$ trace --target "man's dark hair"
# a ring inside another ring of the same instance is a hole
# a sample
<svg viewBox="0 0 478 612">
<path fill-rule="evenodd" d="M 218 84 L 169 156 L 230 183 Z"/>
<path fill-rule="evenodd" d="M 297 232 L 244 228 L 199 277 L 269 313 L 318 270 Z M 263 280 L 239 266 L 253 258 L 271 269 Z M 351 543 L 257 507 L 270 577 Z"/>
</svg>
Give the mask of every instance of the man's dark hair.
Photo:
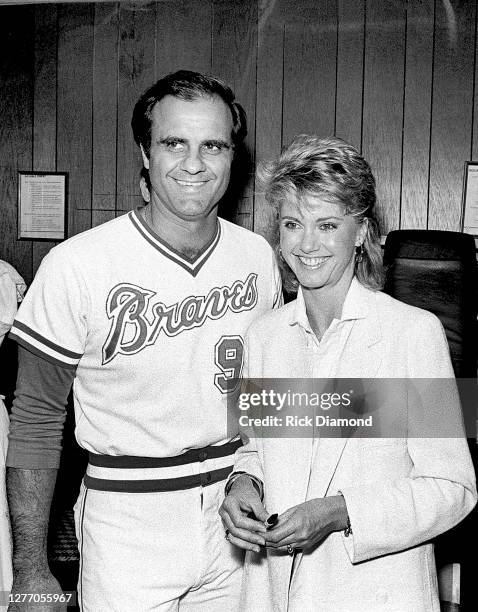
<svg viewBox="0 0 478 612">
<path fill-rule="evenodd" d="M 185 101 L 192 101 L 202 97 L 219 96 L 230 109 L 233 121 L 232 140 L 234 145 L 239 145 L 247 134 L 246 115 L 244 109 L 235 100 L 233 91 L 219 79 L 190 71 L 182 70 L 168 75 L 159 80 L 142 94 L 135 106 L 131 122 L 134 138 L 137 144 L 142 146 L 145 153 L 149 158 L 151 143 L 152 111 L 156 103 L 166 96 L 170 95 Z"/>
</svg>

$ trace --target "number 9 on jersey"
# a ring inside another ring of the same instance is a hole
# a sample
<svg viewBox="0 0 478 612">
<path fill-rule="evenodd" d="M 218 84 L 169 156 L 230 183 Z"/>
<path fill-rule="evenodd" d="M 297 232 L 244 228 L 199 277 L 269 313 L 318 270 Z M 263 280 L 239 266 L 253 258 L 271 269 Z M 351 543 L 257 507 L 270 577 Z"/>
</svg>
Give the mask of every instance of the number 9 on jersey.
<svg viewBox="0 0 478 612">
<path fill-rule="evenodd" d="M 244 347 L 242 337 L 235 335 L 229 336 L 222 336 L 215 346 L 215 363 L 221 372 L 215 374 L 214 381 L 217 388 L 224 394 L 234 391 L 238 384 L 242 373 L 243 363 L 243 351 Z M 236 378 L 237 382 L 233 387 L 230 382 Z"/>
</svg>

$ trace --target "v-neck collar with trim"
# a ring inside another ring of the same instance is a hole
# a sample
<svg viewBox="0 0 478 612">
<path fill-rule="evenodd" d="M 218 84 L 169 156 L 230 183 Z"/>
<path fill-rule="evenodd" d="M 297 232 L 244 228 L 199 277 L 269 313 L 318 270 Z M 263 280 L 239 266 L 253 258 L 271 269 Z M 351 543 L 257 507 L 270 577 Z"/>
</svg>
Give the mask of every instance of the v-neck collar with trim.
<svg viewBox="0 0 478 612">
<path fill-rule="evenodd" d="M 198 274 L 201 269 L 213 252 L 219 241 L 221 234 L 221 225 L 219 217 L 217 220 L 216 231 L 212 238 L 196 256 L 192 258 L 188 258 L 166 242 L 155 233 L 147 224 L 137 210 L 133 210 L 128 215 L 134 226 L 144 239 L 155 249 L 188 272 L 194 277 Z"/>
</svg>

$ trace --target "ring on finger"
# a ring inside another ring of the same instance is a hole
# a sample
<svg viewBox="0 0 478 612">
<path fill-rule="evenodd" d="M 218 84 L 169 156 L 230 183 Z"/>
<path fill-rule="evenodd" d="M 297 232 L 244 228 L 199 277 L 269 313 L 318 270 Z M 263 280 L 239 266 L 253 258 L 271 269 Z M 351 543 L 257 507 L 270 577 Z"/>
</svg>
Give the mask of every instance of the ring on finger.
<svg viewBox="0 0 478 612">
<path fill-rule="evenodd" d="M 293 555 L 294 553 L 294 549 L 290 544 L 288 545 L 287 546 L 287 552 L 289 555 Z"/>
<path fill-rule="evenodd" d="M 228 529 L 226 529 L 225 532 L 225 538 L 228 542 L 229 540 L 230 530 Z"/>
</svg>

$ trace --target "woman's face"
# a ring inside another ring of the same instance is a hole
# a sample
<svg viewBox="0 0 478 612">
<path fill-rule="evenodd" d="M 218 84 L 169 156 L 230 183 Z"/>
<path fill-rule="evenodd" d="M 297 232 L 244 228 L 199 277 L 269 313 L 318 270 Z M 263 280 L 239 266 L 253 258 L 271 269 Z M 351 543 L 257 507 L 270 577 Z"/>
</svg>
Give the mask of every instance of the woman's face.
<svg viewBox="0 0 478 612">
<path fill-rule="evenodd" d="M 354 271 L 355 247 L 361 245 L 365 236 L 366 223 L 359 223 L 354 216 L 346 215 L 342 205 L 325 201 L 318 196 L 306 195 L 300 202 L 291 199 L 282 203 L 280 213 L 280 240 L 282 255 L 296 276 L 301 286 L 311 289 L 339 286 L 349 287 Z"/>
</svg>

